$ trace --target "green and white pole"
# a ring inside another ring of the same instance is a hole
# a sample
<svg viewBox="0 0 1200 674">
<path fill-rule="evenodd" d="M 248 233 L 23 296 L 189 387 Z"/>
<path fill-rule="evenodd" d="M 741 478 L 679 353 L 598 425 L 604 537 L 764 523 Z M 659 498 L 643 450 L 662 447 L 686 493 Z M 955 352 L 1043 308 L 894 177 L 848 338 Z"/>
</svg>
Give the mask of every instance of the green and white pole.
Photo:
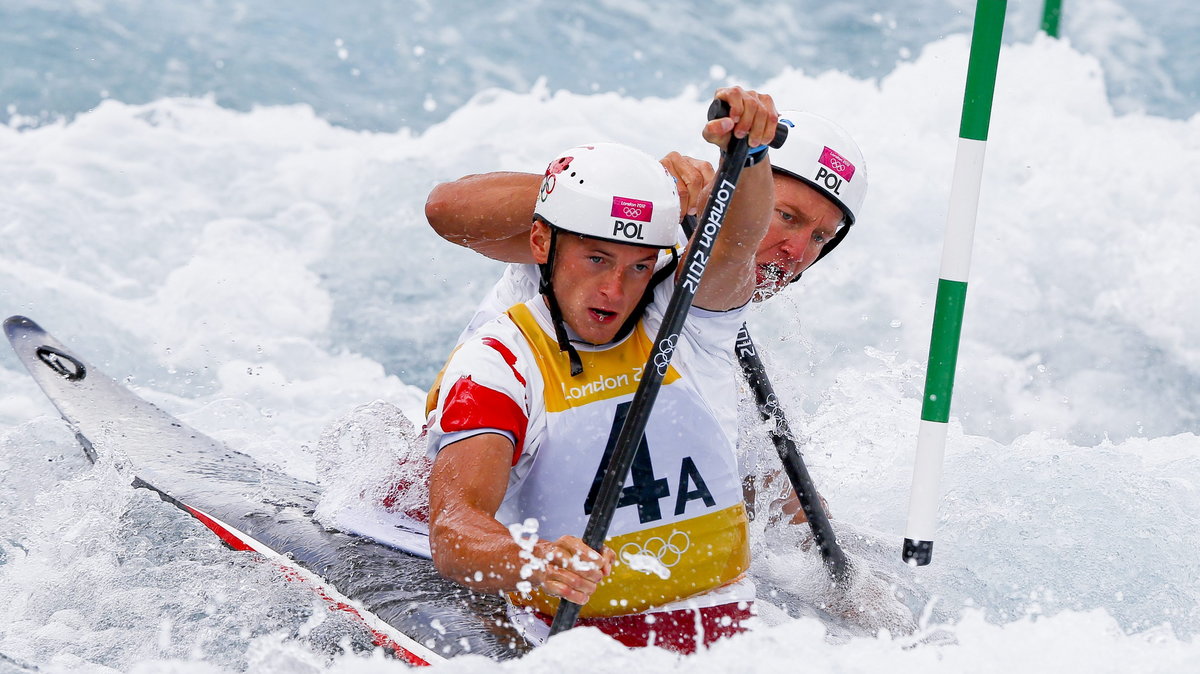
<svg viewBox="0 0 1200 674">
<path fill-rule="evenodd" d="M 978 0 L 974 25 L 960 130 L 937 293 L 911 496 L 902 557 L 907 562 L 920 566 L 931 562 L 952 390 L 959 344 L 983 167 L 1006 5 L 1006 0 Z"/>
<path fill-rule="evenodd" d="M 1056 38 L 1060 37 L 1059 33 L 1061 14 L 1061 0 L 1045 0 L 1042 24 L 1042 30 L 1051 37 Z"/>
</svg>

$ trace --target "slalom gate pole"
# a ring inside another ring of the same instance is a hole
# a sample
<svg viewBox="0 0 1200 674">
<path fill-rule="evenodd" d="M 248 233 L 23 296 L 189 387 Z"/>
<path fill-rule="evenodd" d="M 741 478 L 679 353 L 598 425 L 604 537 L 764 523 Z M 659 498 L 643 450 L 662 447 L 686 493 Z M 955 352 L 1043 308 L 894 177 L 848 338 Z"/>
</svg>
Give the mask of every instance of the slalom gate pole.
<svg viewBox="0 0 1200 674">
<path fill-rule="evenodd" d="M 831 579 L 836 583 L 845 580 L 848 571 L 845 553 L 839 546 L 814 484 L 797 447 L 790 427 L 745 324 L 743 324 L 736 345 L 739 362 L 754 394 L 758 410 L 764 420 L 774 420 L 775 426 L 771 431 L 771 438 L 809 524 Z"/>
<path fill-rule="evenodd" d="M 602 480 L 582 540 L 595 551 L 601 550 L 616 510 L 618 501 L 639 444 L 648 422 L 651 410 L 666 374 L 680 333 L 719 233 L 745 163 L 749 149 L 747 140 L 731 137 L 722 169 L 717 175 L 701 221 L 705 234 L 694 236 L 681 267 L 688 272 L 677 276 L 674 292 L 664 314 L 662 324 L 653 344 L 640 381 L 615 443 L 615 448 Z M 550 629 L 550 637 L 573 627 L 582 606 L 561 598 Z M 715 100 L 708 110 L 709 120 L 728 115 L 728 107 L 723 101 Z M 780 123 L 771 147 L 780 147 L 787 136 L 787 127 Z"/>
<path fill-rule="evenodd" d="M 1041 27 L 1044 32 L 1051 37 L 1056 38 L 1060 37 L 1060 32 L 1061 8 L 1062 0 L 1045 0 L 1044 9 Z"/>
<path fill-rule="evenodd" d="M 977 0 L 961 123 L 936 300 L 913 479 L 902 559 L 917 566 L 927 565 L 931 560 L 952 390 L 960 338 L 982 174 L 1006 5 L 1006 0 Z"/>
</svg>

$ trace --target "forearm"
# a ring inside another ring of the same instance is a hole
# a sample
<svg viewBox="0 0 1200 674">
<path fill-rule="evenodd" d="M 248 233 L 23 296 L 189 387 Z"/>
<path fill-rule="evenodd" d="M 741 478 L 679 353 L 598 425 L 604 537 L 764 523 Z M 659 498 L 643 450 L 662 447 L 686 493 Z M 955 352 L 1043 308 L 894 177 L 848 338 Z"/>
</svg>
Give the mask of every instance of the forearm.
<svg viewBox="0 0 1200 674">
<path fill-rule="evenodd" d="M 770 224 L 774 200 L 774 188 L 769 162 L 763 161 L 743 170 L 728 208 L 720 234 L 716 240 L 708 267 L 695 299 L 695 305 L 712 310 L 726 310 L 738 307 L 748 302 L 754 290 L 755 278 L 754 273 L 755 253 Z M 704 235 L 704 223 L 699 223 L 696 236 Z"/>
<path fill-rule="evenodd" d="M 764 236 L 770 223 L 774 205 L 774 183 L 768 157 L 753 166 L 743 169 L 739 179 L 738 186 L 730 205 L 727 221 L 730 225 L 728 236 L 723 235 L 718 242 L 718 249 L 725 247 L 741 251 L 740 256 L 752 260 L 757 246 Z M 740 254 L 731 252 L 730 256 Z"/>
<path fill-rule="evenodd" d="M 586 603 L 602 578 L 610 573 L 615 554 L 607 547 L 599 555 L 574 536 L 564 536 L 555 541 L 536 539 L 529 545 L 517 541 L 506 527 L 482 510 L 473 507 L 445 511 L 431 522 L 431 551 L 437 571 L 445 577 L 475 590 L 487 593 L 541 590 L 553 596 L 563 597 L 580 604 Z"/>
<path fill-rule="evenodd" d="M 435 187 L 428 197 L 425 209 L 427 220 L 436 232 L 446 240 L 503 262 L 532 263 L 528 239 L 535 204 L 543 176 L 535 174 L 508 172 L 495 172 L 486 174 L 470 175 Z"/>
<path fill-rule="evenodd" d="M 492 593 L 514 591 L 522 580 L 530 581 L 534 587 L 539 584 L 530 577 L 535 571 L 529 559 L 521 557 L 521 550 L 508 529 L 493 517 L 480 510 L 461 506 L 442 513 L 431 522 L 430 541 L 433 560 L 438 572 L 445 577 L 475 590 Z"/>
</svg>

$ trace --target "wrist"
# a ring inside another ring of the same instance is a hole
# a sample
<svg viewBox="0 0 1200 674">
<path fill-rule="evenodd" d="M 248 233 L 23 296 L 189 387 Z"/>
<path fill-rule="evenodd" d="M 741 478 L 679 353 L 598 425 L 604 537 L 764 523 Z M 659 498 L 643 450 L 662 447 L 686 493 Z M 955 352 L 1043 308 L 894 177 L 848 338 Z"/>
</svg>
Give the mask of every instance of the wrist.
<svg viewBox="0 0 1200 674">
<path fill-rule="evenodd" d="M 756 165 L 768 157 L 768 153 L 769 145 L 762 145 L 750 149 L 747 153 L 746 161 L 743 167 L 748 168 Z M 721 154 L 722 164 L 727 160 L 727 153 L 722 149 Z"/>
<path fill-rule="evenodd" d="M 769 145 L 762 145 L 750 149 L 747 154 L 747 158 L 744 167 L 747 168 L 754 166 L 767 158 Z"/>
</svg>

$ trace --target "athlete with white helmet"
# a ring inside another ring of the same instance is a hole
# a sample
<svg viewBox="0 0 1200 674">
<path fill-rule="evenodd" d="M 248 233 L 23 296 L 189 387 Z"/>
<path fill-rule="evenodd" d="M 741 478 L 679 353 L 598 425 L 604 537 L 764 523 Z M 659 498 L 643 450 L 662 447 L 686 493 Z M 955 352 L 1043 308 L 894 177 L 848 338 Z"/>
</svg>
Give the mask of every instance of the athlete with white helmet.
<svg viewBox="0 0 1200 674">
<path fill-rule="evenodd" d="M 756 301 L 767 299 L 798 278 L 806 269 L 833 250 L 846 237 L 862 209 L 869 183 L 865 163 L 858 145 L 846 131 L 828 119 L 812 113 L 792 110 L 780 112 L 780 121 L 791 127 L 786 144 L 770 151 L 774 188 L 773 219 L 755 254 Z M 526 225 L 533 215 L 533 204 L 543 179 L 537 174 L 497 172 L 467 176 L 435 187 L 427 200 L 426 213 L 430 224 L 443 238 L 498 260 L 513 263 L 532 263 Z M 478 307 L 457 341 L 462 342 L 479 328 L 512 305 L 533 297 L 539 293 L 539 275 L 530 264 L 510 264 Z M 693 215 L 703 207 L 715 171 L 709 163 L 672 152 L 660 161 L 676 180 L 682 211 Z M 793 523 L 804 523 L 804 513 L 791 493 L 778 505 Z M 755 480 L 748 480 L 746 501 L 753 505 Z M 736 427 L 735 414 L 728 421 Z"/>
<path fill-rule="evenodd" d="M 785 110 L 780 114 L 781 122 L 791 127 L 784 147 L 772 151 L 771 161 L 775 177 L 775 222 L 758 250 L 759 285 L 770 294 L 797 279 L 805 269 L 832 251 L 845 237 L 854 223 L 865 199 L 867 188 L 866 166 L 857 144 L 843 129 L 827 119 L 812 113 Z"/>
<path fill-rule="evenodd" d="M 552 160 L 531 197 L 525 240 L 530 262 L 521 273 L 538 281 L 539 293 L 509 307 L 462 342 L 450 358 L 430 398 L 426 430 L 433 466 L 430 482 L 430 545 L 436 568 L 448 578 L 478 590 L 507 593 L 514 622 L 524 625 L 533 639 L 545 631 L 561 597 L 583 605 L 582 619 L 629 645 L 655 644 L 686 652 L 744 628 L 755 593 L 746 575 L 749 564 L 748 531 L 735 452 L 737 400 L 733 344 L 755 286 L 755 252 L 770 225 L 773 185 L 765 145 L 773 136 L 779 118 L 769 97 L 734 88 L 717 92 L 731 107 L 730 117 L 711 121 L 703 127 L 705 139 L 723 148 L 734 133 L 756 147 L 742 175 L 661 387 L 603 551 L 593 551 L 580 540 L 598 484 L 674 288 L 671 281 L 681 203 L 671 176 L 650 156 L 622 145 L 596 144 L 572 148 Z M 510 527 L 536 523 L 537 534 L 522 545 Z"/>
</svg>

